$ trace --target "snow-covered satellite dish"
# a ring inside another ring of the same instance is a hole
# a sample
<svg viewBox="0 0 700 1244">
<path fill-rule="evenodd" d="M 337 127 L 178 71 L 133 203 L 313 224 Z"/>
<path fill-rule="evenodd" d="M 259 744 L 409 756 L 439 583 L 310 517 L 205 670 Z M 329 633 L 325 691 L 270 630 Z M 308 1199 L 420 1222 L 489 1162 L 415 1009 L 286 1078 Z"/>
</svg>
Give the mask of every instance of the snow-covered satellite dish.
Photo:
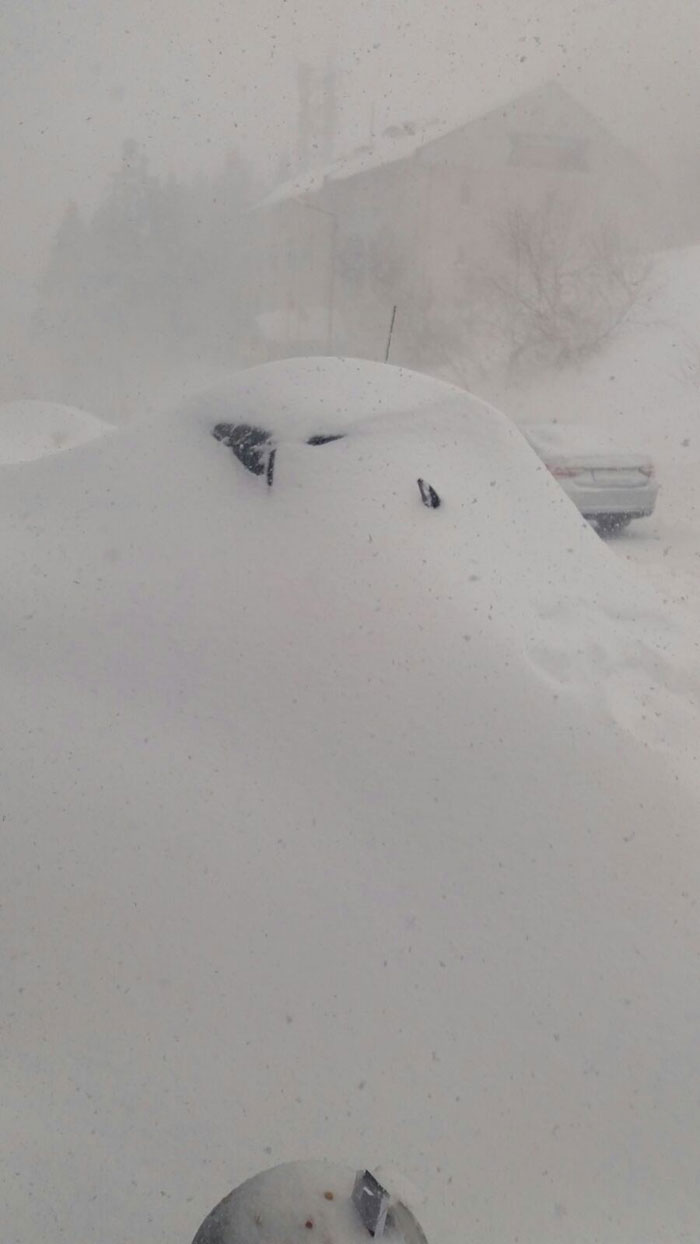
<svg viewBox="0 0 700 1244">
<path fill-rule="evenodd" d="M 302 1161 L 282 1165 L 263 1171 L 235 1189 L 211 1211 L 197 1232 L 193 1244 L 313 1244 L 314 1238 L 321 1244 L 367 1244 L 370 1238 L 382 1239 L 388 1244 L 426 1244 L 426 1238 L 412 1211 L 371 1173 L 320 1161 Z"/>
</svg>

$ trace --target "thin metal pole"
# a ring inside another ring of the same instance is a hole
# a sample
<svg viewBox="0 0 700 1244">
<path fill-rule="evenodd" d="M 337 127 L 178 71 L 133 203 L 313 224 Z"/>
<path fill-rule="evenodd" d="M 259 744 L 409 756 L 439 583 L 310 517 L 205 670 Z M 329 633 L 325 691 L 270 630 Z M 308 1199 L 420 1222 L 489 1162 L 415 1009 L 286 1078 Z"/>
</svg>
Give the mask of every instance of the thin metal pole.
<svg viewBox="0 0 700 1244">
<path fill-rule="evenodd" d="M 385 356 L 385 362 L 388 362 L 391 346 L 394 327 L 397 310 L 397 305 L 394 305 L 393 308 Z"/>
</svg>

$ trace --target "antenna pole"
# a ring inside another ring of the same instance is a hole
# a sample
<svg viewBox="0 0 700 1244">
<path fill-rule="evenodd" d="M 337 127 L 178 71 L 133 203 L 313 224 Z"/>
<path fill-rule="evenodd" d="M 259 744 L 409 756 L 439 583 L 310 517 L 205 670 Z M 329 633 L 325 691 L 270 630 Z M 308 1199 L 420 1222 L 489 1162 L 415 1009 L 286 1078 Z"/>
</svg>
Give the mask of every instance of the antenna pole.
<svg viewBox="0 0 700 1244">
<path fill-rule="evenodd" d="M 385 362 L 388 362 L 391 346 L 394 327 L 397 310 L 397 305 L 394 305 L 392 313 L 390 326 L 385 355 Z"/>
</svg>

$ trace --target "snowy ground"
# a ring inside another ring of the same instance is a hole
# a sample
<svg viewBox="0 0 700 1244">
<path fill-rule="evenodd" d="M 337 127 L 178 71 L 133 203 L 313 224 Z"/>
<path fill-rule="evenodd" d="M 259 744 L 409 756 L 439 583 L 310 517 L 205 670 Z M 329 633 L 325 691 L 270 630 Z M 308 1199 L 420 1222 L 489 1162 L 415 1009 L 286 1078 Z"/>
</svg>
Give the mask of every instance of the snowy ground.
<svg viewBox="0 0 700 1244">
<path fill-rule="evenodd" d="M 669 495 L 660 497 L 657 513 L 650 521 L 635 525 L 610 542 L 612 549 L 632 564 L 637 564 L 673 609 L 679 613 L 690 613 L 696 621 L 700 620 L 700 520 L 695 527 L 688 522 L 688 514 L 692 512 L 692 503 L 676 505 Z M 693 491 L 697 493 L 698 470 L 696 466 L 693 470 Z"/>
<path fill-rule="evenodd" d="M 700 943 L 700 806 L 697 632 L 591 532 L 508 421 L 454 390 L 379 365 L 308 361 L 241 376 L 227 396 L 127 427 L 66 453 L 4 469 L 0 503 L 3 651 L 0 756 L 3 799 L 2 1024 L 2 1225 L 8 1243 L 189 1241 L 208 1209 L 232 1186 L 271 1163 L 314 1155 L 358 1167 L 390 1162 L 427 1194 L 422 1220 L 432 1244 L 698 1239 Z M 245 472 L 209 427 L 231 410 L 281 432 L 273 489 Z M 293 439 L 293 430 L 344 428 L 359 419 L 348 438 L 314 449 Z M 420 505 L 419 475 L 441 492 L 439 511 Z"/>
</svg>

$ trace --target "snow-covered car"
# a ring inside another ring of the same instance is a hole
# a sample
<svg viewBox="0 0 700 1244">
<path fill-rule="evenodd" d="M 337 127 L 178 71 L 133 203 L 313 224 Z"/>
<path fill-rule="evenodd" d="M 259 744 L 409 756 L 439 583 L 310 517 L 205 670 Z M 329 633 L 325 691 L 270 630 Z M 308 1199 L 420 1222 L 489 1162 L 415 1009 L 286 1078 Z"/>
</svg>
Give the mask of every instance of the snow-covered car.
<svg viewBox="0 0 700 1244">
<path fill-rule="evenodd" d="M 255 476 L 264 476 L 269 487 L 273 486 L 276 457 L 280 442 L 279 438 L 268 430 L 243 422 L 219 422 L 212 429 L 212 437 L 228 446 L 242 465 Z M 344 439 L 347 434 L 343 431 L 313 433 L 297 438 L 298 442 L 312 447 L 321 446 Z M 423 504 L 428 508 L 437 509 L 441 503 L 440 495 L 427 481 L 420 477 L 416 481 Z"/>
<path fill-rule="evenodd" d="M 582 514 L 603 533 L 618 532 L 633 520 L 650 516 L 654 509 L 658 490 L 653 463 L 648 456 L 627 451 L 617 447 L 601 433 L 580 425 L 552 423 L 522 426 L 522 431 L 531 446 Z"/>
<path fill-rule="evenodd" d="M 561 493 L 512 422 L 460 389 L 377 362 L 314 358 L 265 364 L 157 416 L 137 418 L 88 444 L 3 472 L 0 491 L 2 856 L 0 1012 L 2 1017 L 1 1241 L 192 1241 L 210 1205 L 254 1173 L 300 1155 L 350 1165 L 348 1180 L 328 1182 L 282 1240 L 337 1241 L 333 1210 L 358 1226 L 348 1199 L 354 1172 L 365 1166 L 416 1215 L 430 1244 L 519 1239 L 544 1243 L 699 1240 L 700 1062 L 698 707 L 696 636 L 600 540 Z M 386 1160 L 422 1192 L 417 1202 L 379 1164 Z M 416 480 L 429 481 L 442 504 L 426 509 Z M 263 1201 L 261 1240 L 275 1240 Z"/>
</svg>

